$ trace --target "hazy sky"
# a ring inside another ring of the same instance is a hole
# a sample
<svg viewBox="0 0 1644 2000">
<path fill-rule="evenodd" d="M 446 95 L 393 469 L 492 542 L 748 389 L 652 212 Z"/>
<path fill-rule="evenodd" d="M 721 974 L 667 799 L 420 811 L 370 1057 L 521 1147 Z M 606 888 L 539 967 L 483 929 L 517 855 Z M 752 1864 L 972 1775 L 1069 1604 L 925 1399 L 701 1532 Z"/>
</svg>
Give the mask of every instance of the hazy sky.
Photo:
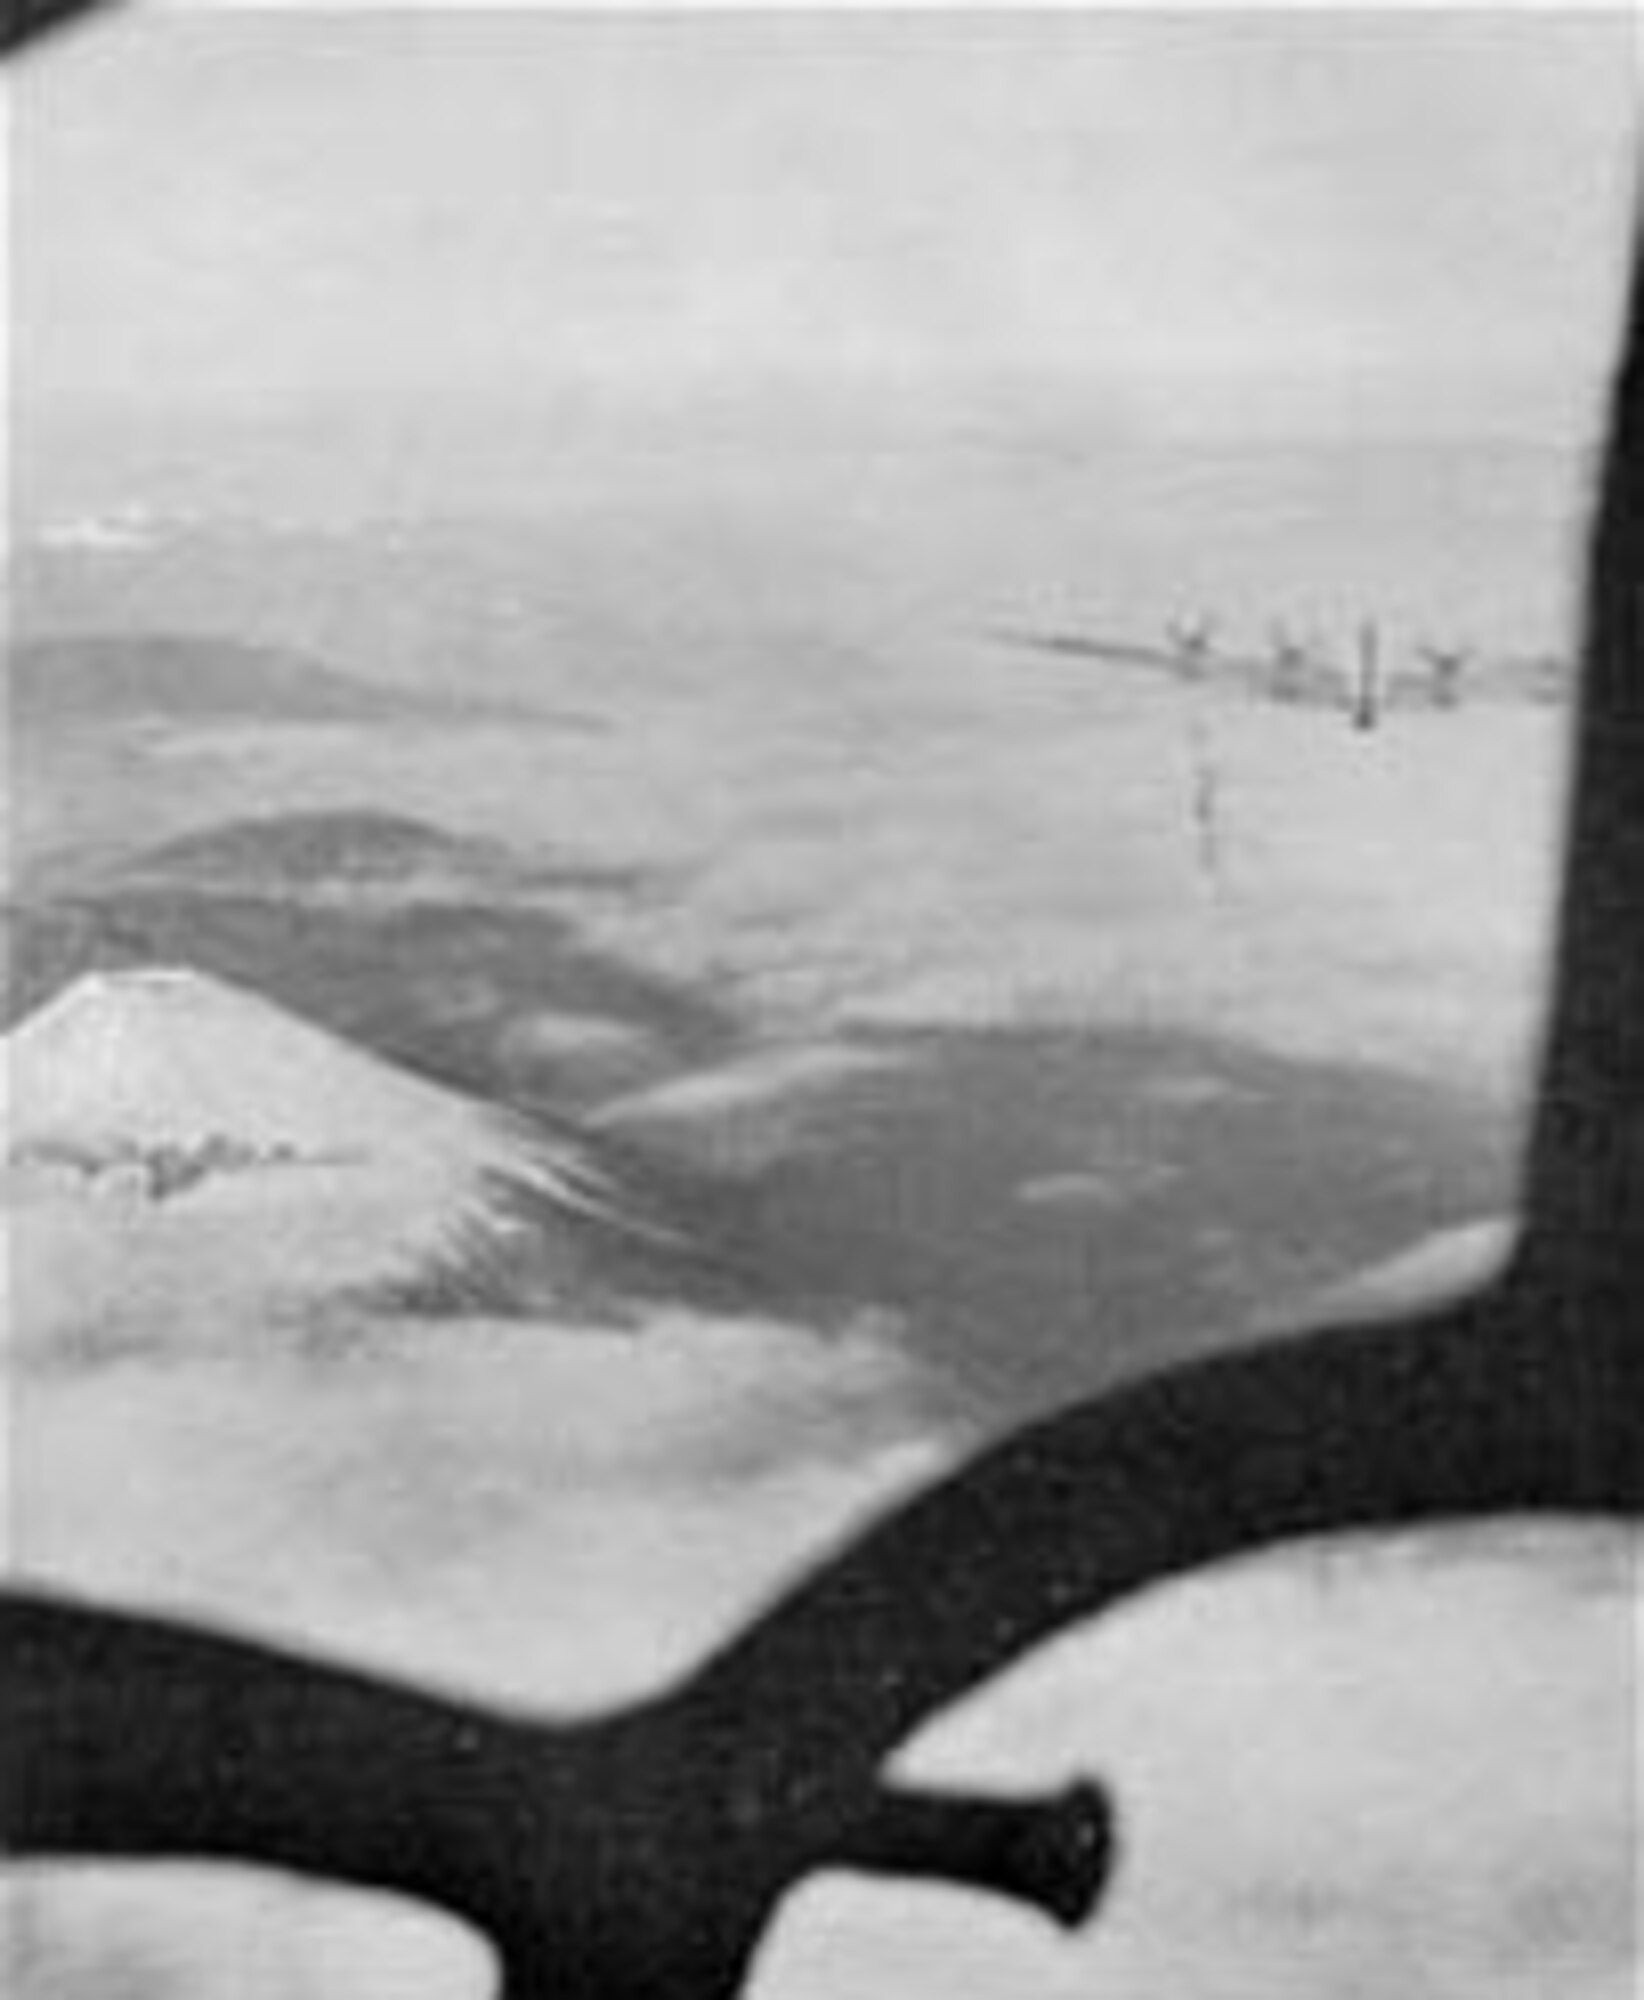
<svg viewBox="0 0 1644 2000">
<path fill-rule="evenodd" d="M 1640 86 L 1630 14 L 1039 16 L 381 14 L 144 15 L 141 8 L 26 67 L 16 119 L 15 336 L 21 398 L 34 420 L 100 400 L 251 413 L 332 394 L 543 396 L 597 382 L 652 394 L 814 379 L 900 392 L 1061 383 L 1135 411 L 1243 410 L 1251 421 L 1346 421 L 1384 430 L 1557 428 L 1580 420 L 1613 327 L 1621 213 Z"/>
</svg>

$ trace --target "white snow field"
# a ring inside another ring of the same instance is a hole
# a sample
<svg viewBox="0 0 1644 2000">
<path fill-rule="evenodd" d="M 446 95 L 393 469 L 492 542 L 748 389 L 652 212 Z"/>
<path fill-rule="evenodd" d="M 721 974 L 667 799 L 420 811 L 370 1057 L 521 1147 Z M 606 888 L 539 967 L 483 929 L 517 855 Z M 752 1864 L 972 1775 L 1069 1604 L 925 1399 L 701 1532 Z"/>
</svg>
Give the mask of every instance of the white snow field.
<svg viewBox="0 0 1644 2000">
<path fill-rule="evenodd" d="M 19 1025 L 6 1042 L 8 1146 L 13 1157 L 38 1157 L 51 1147 L 87 1161 L 89 1171 L 129 1147 L 140 1151 L 231 1141 L 272 1163 L 283 1157 L 314 1165 L 366 1157 L 435 1159 L 471 1182 L 487 1171 L 521 1171 L 520 1140 L 497 1111 L 463 1101 L 346 1045 L 252 993 L 190 968 L 167 968 L 85 976 Z"/>
</svg>

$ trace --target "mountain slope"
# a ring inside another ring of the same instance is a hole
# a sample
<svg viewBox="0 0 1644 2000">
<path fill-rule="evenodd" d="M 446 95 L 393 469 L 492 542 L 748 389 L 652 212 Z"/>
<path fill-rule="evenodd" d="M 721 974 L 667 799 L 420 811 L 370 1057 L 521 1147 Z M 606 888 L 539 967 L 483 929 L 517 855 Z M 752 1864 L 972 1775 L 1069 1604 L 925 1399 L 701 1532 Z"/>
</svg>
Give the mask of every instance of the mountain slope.
<svg viewBox="0 0 1644 2000">
<path fill-rule="evenodd" d="M 115 719 L 361 721 L 395 712 L 393 691 L 375 689 L 301 656 L 270 647 L 180 634 L 147 633 L 124 635 L 89 634 L 24 640 L 8 652 L 8 697 L 20 727 L 82 724 Z"/>
<path fill-rule="evenodd" d="M 492 837 L 452 831 L 413 815 L 364 806 L 255 814 L 207 823 L 133 855 L 80 887 L 150 888 L 319 900 L 362 897 L 419 902 L 477 900 L 490 904 L 528 901 L 556 891 L 615 892 L 633 888 L 641 879 L 635 871 L 530 855 Z"/>
<path fill-rule="evenodd" d="M 218 823 L 180 836 L 136 858 L 126 873 L 204 886 L 265 887 L 300 892 L 359 885 L 390 886 L 428 878 L 507 889 L 528 879 L 528 870 L 498 842 L 453 834 L 408 815 L 363 808 L 262 815 Z"/>
<path fill-rule="evenodd" d="M 138 722 L 182 724 L 361 724 L 389 721 L 527 720 L 564 722 L 522 707 L 396 687 L 353 677 L 293 650 L 217 636 L 165 632 L 63 634 L 22 639 L 5 650 L 6 701 L 12 725 L 22 732 Z"/>
<path fill-rule="evenodd" d="M 679 1246 L 634 1210 L 580 1145 L 387 1063 L 244 989 L 191 970 L 145 970 L 83 977 L 15 1028 L 0 1051 L 8 1148 L 6 1190 L 19 1326 L 124 1324 L 161 1310 L 191 1321 L 201 1304 L 290 1308 L 343 1298 L 497 1309 L 619 1292 L 640 1264 Z"/>
</svg>

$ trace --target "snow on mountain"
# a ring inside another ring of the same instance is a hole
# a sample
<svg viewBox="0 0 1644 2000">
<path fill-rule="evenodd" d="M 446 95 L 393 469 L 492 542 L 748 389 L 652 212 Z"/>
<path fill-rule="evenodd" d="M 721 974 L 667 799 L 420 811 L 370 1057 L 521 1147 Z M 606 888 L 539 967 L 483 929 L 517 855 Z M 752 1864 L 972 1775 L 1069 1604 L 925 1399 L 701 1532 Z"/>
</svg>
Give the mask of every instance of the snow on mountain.
<svg viewBox="0 0 1644 2000">
<path fill-rule="evenodd" d="M 6 1191 L 15 1311 L 25 1338 L 38 1322 L 129 1320 L 155 1308 L 191 1317 L 195 1305 L 247 1299 L 287 1304 L 340 1295 L 390 1297 L 405 1303 L 508 1303 L 510 1288 L 584 1291 L 601 1246 L 653 1247 L 664 1234 L 629 1210 L 613 1184 L 577 1144 L 385 1062 L 247 990 L 192 970 L 148 970 L 84 976 L 23 1022 L 0 1045 L 0 1116 L 7 1134 Z"/>
</svg>

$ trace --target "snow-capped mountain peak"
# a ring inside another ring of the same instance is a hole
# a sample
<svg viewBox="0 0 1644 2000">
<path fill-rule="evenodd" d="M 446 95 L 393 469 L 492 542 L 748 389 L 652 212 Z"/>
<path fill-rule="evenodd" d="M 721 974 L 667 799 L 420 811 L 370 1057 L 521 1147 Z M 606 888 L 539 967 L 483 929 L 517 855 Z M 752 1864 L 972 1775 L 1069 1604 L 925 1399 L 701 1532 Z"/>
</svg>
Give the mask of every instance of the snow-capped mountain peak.
<svg viewBox="0 0 1644 2000">
<path fill-rule="evenodd" d="M 337 1294 L 444 1298 L 496 1307 L 519 1284 L 533 1295 L 586 1280 L 591 1241 L 654 1246 L 662 1232 L 642 1221 L 580 1143 L 408 1071 L 246 989 L 196 970 L 164 968 L 86 975 L 14 1028 L 0 1049 L 11 1223 L 33 1232 L 32 1264 L 79 1291 L 77 1267 L 107 1261 L 113 1282 L 196 1284 L 215 1266 L 208 1289 L 307 1298 Z"/>
<path fill-rule="evenodd" d="M 149 969 L 84 976 L 23 1022 L 7 1040 L 9 1138 L 13 1157 L 47 1146 L 96 1152 L 109 1147 L 195 1146 L 221 1139 L 263 1152 L 319 1160 L 453 1151 L 473 1164 L 506 1165 L 503 1122 L 496 1114 L 381 1061 L 244 988 L 192 970 Z"/>
</svg>

